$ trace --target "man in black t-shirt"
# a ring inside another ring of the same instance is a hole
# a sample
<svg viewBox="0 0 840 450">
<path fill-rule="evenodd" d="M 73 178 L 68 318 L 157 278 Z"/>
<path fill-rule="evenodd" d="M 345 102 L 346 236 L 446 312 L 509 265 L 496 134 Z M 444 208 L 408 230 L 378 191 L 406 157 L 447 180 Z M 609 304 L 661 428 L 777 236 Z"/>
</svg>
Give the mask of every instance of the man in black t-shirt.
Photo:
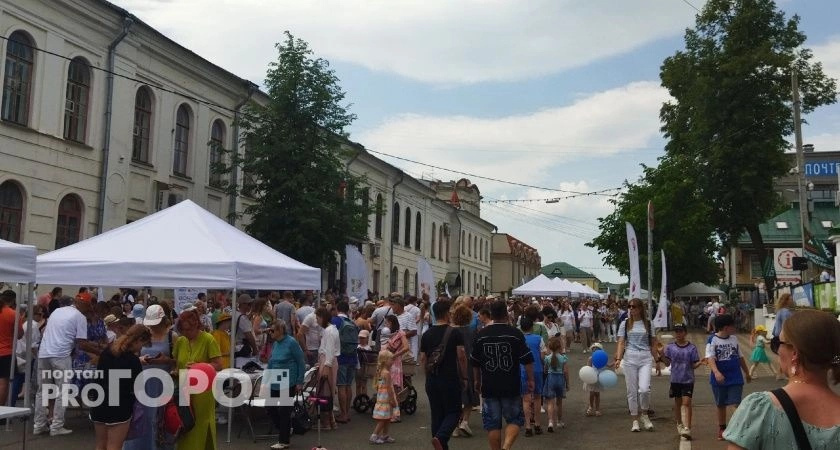
<svg viewBox="0 0 840 450">
<path fill-rule="evenodd" d="M 525 338 L 522 332 L 509 324 L 506 303 L 502 300 L 497 300 L 490 304 L 490 312 L 493 323 L 485 327 L 478 332 L 473 343 L 471 358 L 473 362 L 475 389 L 483 398 L 482 418 L 484 427 L 487 432 L 491 450 L 510 449 L 518 435 L 520 427 L 524 425 L 524 417 L 521 393 L 521 376 L 520 365 L 524 365 L 529 392 L 534 389 L 533 356 L 526 344 Z M 502 419 L 506 422 L 504 445 L 502 445 Z"/>
<path fill-rule="evenodd" d="M 462 389 L 466 387 L 467 377 L 467 358 L 464 348 L 463 336 L 459 330 L 453 328 L 448 338 L 441 362 L 433 373 L 427 373 L 425 388 L 429 400 L 431 413 L 431 429 L 433 436 L 432 444 L 436 450 L 443 450 L 448 449 L 448 442 L 458 422 L 461 411 Z M 421 366 L 426 368 L 426 361 L 437 348 L 442 345 L 450 318 L 449 312 L 451 303 L 447 301 L 438 301 L 432 307 L 437 323 L 422 335 L 421 344 Z"/>
</svg>

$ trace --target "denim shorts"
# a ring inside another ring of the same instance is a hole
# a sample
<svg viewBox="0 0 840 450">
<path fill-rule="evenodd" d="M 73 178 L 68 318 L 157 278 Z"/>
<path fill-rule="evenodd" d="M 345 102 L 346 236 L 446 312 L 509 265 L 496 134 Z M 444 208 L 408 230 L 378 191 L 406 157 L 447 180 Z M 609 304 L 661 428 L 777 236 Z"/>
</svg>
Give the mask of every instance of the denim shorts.
<svg viewBox="0 0 840 450">
<path fill-rule="evenodd" d="M 555 373 L 548 373 L 545 382 L 544 388 L 542 393 L 543 397 L 548 399 L 557 398 L 561 399 L 565 397 L 566 390 L 564 373 Z"/>
<path fill-rule="evenodd" d="M 355 364 L 351 364 L 345 365 L 339 364 L 336 385 L 339 386 L 347 386 L 352 385 L 354 380 L 356 369 Z"/>
<path fill-rule="evenodd" d="M 527 384 L 527 376 L 523 369 L 521 376 L 521 392 L 524 394 L 533 394 L 539 396 L 543 395 L 543 374 L 541 370 L 539 371 L 535 370 L 533 374 L 534 382 L 534 391 L 532 392 L 528 391 Z"/>
<path fill-rule="evenodd" d="M 712 389 L 716 405 L 719 407 L 731 405 L 738 405 L 741 403 L 743 384 L 719 386 L 712 384 Z"/>
<path fill-rule="evenodd" d="M 524 416 L 522 398 L 520 395 L 514 397 L 492 398 L 483 397 L 482 402 L 482 420 L 484 429 L 489 431 L 502 429 L 503 419 L 507 424 L 512 425 L 524 426 L 525 421 Z"/>
</svg>

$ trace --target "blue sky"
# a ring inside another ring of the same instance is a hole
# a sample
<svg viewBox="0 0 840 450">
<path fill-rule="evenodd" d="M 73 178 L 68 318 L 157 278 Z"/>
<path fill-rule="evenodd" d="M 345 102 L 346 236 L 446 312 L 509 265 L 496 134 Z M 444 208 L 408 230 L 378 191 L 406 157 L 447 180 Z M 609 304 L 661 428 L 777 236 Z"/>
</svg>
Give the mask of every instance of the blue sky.
<svg viewBox="0 0 840 450">
<path fill-rule="evenodd" d="M 276 57 L 273 44 L 283 39 L 283 29 L 309 42 L 316 55 L 331 61 L 358 119 L 349 131 L 352 139 L 373 150 L 455 170 L 554 189 L 583 192 L 619 187 L 625 179 L 636 180 L 642 163 L 654 166 L 664 144 L 659 131 L 658 109 L 668 96 L 659 86 L 659 68 L 663 60 L 682 47 L 684 29 L 693 25 L 696 11 L 683 0 L 459 0 L 327 0 L 304 2 L 297 0 L 114 0 L 181 44 L 234 73 L 260 84 L 268 63 Z M 505 231 L 538 248 L 544 264 L 563 260 L 592 272 L 605 281 L 625 281 L 616 271 L 604 267 L 597 252 L 582 245 L 598 234 L 596 219 L 612 212 L 605 195 L 563 199 L 552 203 L 482 204 L 482 215 Z M 840 32 L 836 25 L 840 4 L 837 0 L 786 0 L 777 3 L 789 15 L 798 13 L 810 47 L 831 76 L 840 77 Z M 814 143 L 817 150 L 840 150 L 840 106 L 834 105 L 811 114 L 803 131 L 805 143 Z M 473 178 L 486 199 L 545 199 L 569 194 L 520 187 Z M 382 157 L 415 176 L 443 179 L 461 178 L 459 174 Z M 704 1 L 688 0 L 700 9 Z"/>
</svg>

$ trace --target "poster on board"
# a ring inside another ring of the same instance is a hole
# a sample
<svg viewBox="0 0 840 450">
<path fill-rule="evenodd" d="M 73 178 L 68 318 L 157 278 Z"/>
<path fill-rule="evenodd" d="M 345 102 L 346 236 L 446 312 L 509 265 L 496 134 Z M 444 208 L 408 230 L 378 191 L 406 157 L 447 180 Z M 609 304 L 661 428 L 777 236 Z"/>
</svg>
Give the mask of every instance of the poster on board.
<svg viewBox="0 0 840 450">
<path fill-rule="evenodd" d="M 203 293 L 206 295 L 207 291 L 206 289 L 194 288 L 178 288 L 174 290 L 175 302 L 175 311 L 179 314 L 188 306 L 193 305 L 197 299 L 199 293 Z"/>
<path fill-rule="evenodd" d="M 793 301 L 796 306 L 805 307 L 814 307 L 813 283 L 807 283 L 803 285 L 793 287 L 792 292 Z"/>
</svg>

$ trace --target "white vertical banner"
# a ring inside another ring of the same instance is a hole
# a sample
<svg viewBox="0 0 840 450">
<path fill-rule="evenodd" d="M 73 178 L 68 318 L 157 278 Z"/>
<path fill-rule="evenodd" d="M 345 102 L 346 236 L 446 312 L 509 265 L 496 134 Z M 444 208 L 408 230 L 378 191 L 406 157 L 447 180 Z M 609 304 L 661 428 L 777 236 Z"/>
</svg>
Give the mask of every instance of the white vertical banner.
<svg viewBox="0 0 840 450">
<path fill-rule="evenodd" d="M 626 231 L 628 244 L 630 273 L 630 284 L 629 286 L 631 298 L 641 298 L 640 274 L 639 263 L 639 249 L 635 231 L 632 225 L 628 222 L 626 222 Z"/>
<path fill-rule="evenodd" d="M 435 283 L 433 270 L 427 260 L 423 257 L 419 257 L 417 261 L 417 267 L 418 283 L 420 284 L 419 291 L 420 295 L 424 294 L 428 294 L 432 304 L 436 300 Z"/>
<path fill-rule="evenodd" d="M 661 250 L 662 268 L 662 272 L 660 296 L 657 312 L 652 322 L 652 326 L 655 328 L 667 328 L 668 317 L 667 315 L 668 307 L 667 284 L 666 259 L 665 258 L 664 250 Z"/>
<path fill-rule="evenodd" d="M 361 305 L 368 297 L 367 274 L 367 268 L 362 254 L 354 245 L 347 245 L 345 250 L 346 260 L 346 295 L 349 297 L 355 297 L 360 300 Z"/>
</svg>

